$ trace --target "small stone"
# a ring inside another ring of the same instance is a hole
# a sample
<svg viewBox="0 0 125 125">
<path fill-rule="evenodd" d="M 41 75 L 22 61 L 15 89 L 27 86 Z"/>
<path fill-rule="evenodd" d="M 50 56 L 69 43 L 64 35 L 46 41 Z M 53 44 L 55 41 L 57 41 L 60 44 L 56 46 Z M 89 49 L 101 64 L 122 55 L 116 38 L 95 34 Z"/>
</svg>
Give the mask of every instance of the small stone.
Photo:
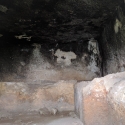
<svg viewBox="0 0 125 125">
<path fill-rule="evenodd" d="M 58 110 L 56 108 L 52 108 L 54 109 L 51 109 L 51 113 L 52 115 L 56 115 Z"/>
<path fill-rule="evenodd" d="M 44 107 L 45 108 L 41 108 L 39 111 L 39 114 L 42 115 L 46 115 L 50 114 L 49 110 L 48 109 Z"/>
</svg>

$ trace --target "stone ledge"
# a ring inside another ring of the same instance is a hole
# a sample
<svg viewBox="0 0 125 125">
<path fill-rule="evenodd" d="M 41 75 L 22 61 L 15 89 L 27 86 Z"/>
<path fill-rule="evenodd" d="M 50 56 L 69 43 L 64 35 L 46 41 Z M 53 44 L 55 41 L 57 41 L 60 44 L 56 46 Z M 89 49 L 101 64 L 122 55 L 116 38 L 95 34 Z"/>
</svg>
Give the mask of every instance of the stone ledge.
<svg viewBox="0 0 125 125">
<path fill-rule="evenodd" d="M 24 112 L 35 111 L 39 111 L 39 109 L 45 107 L 49 109 L 56 108 L 59 112 L 66 111 L 73 111 L 74 109 L 74 84 L 76 84 L 76 82 L 75 80 L 72 80 L 68 81 L 61 81 L 55 82 L 55 83 L 50 81 L 26 83 L 22 82 L 17 83 L 15 82 L 1 82 L 0 85 L 0 111 L 17 112 Z"/>
</svg>

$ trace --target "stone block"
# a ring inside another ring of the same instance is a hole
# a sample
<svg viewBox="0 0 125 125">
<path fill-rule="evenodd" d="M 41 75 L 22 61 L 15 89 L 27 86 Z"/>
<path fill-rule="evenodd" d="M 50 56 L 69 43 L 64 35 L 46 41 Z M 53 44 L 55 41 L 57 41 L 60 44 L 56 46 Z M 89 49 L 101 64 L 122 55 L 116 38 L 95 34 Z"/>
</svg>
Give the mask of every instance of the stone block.
<svg viewBox="0 0 125 125">
<path fill-rule="evenodd" d="M 82 82 L 76 85 L 75 89 L 76 88 L 79 92 L 75 92 L 78 94 L 75 97 L 75 101 L 79 100 L 79 102 L 75 102 L 76 111 L 78 115 L 82 121 L 85 125 L 112 125 L 109 122 L 109 116 L 108 118 L 109 112 L 108 107 L 106 99 L 106 89 L 104 85 L 103 86 L 102 81 L 98 81 L 98 83 L 95 79 L 93 82 Z"/>
<path fill-rule="evenodd" d="M 125 91 L 125 72 L 121 72 L 123 73 L 111 74 L 101 78 L 97 78 L 92 81 L 88 82 L 82 82 L 75 85 L 75 111 L 78 116 L 82 121 L 85 125 L 124 125 L 125 123 L 125 119 L 124 115 L 125 109 L 124 105 L 125 99 L 124 93 Z"/>
<path fill-rule="evenodd" d="M 125 80 L 122 80 L 114 84 L 113 89 L 112 87 L 108 95 L 108 99 L 107 99 L 110 106 L 111 120 L 113 121 L 113 125 L 124 125 L 125 123 Z"/>
</svg>

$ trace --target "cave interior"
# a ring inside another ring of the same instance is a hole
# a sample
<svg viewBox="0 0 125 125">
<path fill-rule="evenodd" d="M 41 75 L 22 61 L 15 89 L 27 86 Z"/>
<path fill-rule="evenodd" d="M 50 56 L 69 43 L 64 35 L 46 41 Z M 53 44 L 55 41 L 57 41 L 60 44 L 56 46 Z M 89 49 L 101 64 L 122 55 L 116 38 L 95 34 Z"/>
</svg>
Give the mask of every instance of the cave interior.
<svg viewBox="0 0 125 125">
<path fill-rule="evenodd" d="M 30 100 L 34 101 L 29 97 L 32 92 L 36 93 L 32 96 L 39 94 L 34 92 L 42 87 L 47 90 L 41 90 L 40 92 L 45 95 L 44 99 L 48 99 L 53 98 L 53 100 L 59 98 L 63 100 L 61 96 L 64 94 L 60 89 L 60 86 L 58 89 L 54 88 L 51 91 L 44 87 L 57 83 L 64 89 L 67 89 L 63 92 L 74 91 L 70 85 L 66 86 L 64 81 L 69 81 L 72 85 L 77 84 L 77 82 L 85 81 L 86 82 L 93 80 L 95 78 L 100 78 L 112 73 L 123 72 L 125 71 L 125 0 L 0 0 L 0 99 L 1 101 L 2 97 L 14 99 L 19 101 L 20 107 L 25 107 L 22 103 Z M 10 111 L 17 111 L 17 109 L 11 108 L 7 108 L 8 99 L 4 102 L 0 101 L 0 105 L 2 105 L 6 109 Z M 12 91 L 15 91 L 17 98 L 7 96 L 5 91 L 12 93 Z M 24 95 L 19 92 L 21 90 L 22 93 L 24 87 L 29 95 Z M 66 102 L 73 105 L 73 99 L 67 99 Z M 92 123 L 86 122 L 85 125 L 97 125 L 96 123 Z M 54 97 L 60 94 L 58 90 L 59 89 L 63 94 L 58 97 Z M 101 125 L 108 125 L 104 120 L 105 124 L 99 124 Z M 53 93 L 52 91 L 57 91 L 57 94 Z M 71 97 L 73 93 L 68 93 Z M 53 97 L 49 96 L 52 94 L 54 95 Z M 47 93 L 42 91 L 49 91 Z M 78 92 L 76 95 L 80 96 Z M 37 103 L 36 106 L 40 108 Z M 85 105 L 87 102 L 85 99 Z M 19 111 L 23 109 L 19 108 Z M 81 114 L 78 116 L 81 117 Z M 41 96 L 41 100 L 43 99 Z"/>
</svg>

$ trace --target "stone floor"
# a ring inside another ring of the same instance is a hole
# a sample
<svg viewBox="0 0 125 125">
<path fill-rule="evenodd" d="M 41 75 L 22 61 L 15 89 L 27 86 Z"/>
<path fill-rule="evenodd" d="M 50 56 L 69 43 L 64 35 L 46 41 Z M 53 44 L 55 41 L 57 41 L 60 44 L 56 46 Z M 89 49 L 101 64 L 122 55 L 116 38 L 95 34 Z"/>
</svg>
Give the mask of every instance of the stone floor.
<svg viewBox="0 0 125 125">
<path fill-rule="evenodd" d="M 70 112 L 65 114 L 60 114 L 53 116 L 55 115 L 41 115 L 37 113 L 37 114 L 30 113 L 26 114 L 18 114 L 18 115 L 16 114 L 15 116 L 11 116 L 6 118 L 6 117 L 1 118 L 0 121 L 0 125 L 83 125 L 83 124 L 76 116 L 73 112 Z"/>
</svg>

